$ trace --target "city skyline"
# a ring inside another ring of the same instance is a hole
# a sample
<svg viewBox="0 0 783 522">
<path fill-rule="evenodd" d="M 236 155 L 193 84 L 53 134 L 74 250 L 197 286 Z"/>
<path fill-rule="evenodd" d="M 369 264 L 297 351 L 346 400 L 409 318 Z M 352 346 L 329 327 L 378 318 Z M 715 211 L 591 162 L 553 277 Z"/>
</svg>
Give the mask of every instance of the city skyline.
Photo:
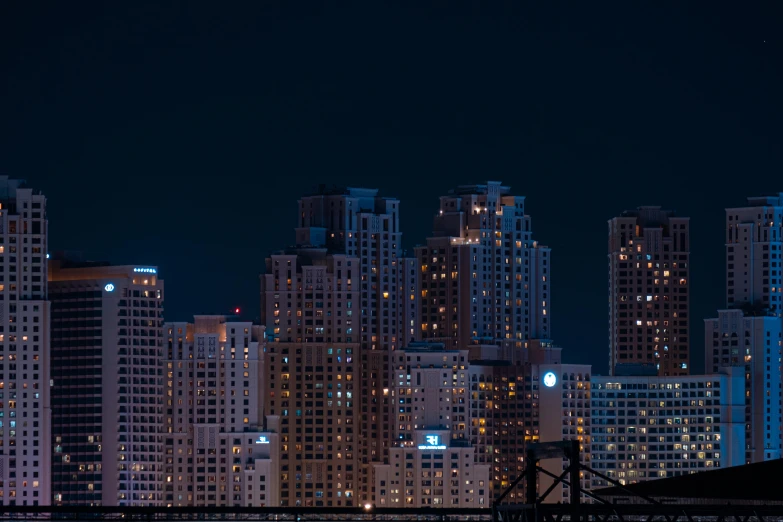
<svg viewBox="0 0 783 522">
<path fill-rule="evenodd" d="M 608 351 L 612 351 L 608 345 L 602 344 L 601 338 L 591 342 L 568 343 L 573 339 L 573 332 L 568 327 L 569 321 L 582 322 L 586 319 L 582 316 L 562 317 L 561 304 L 558 298 L 562 292 L 558 292 L 559 282 L 565 278 L 566 282 L 572 276 L 568 271 L 561 275 L 557 271 L 558 251 L 549 245 L 561 243 L 562 238 L 553 237 L 551 241 L 547 238 L 541 238 L 535 226 L 537 222 L 536 215 L 531 215 L 536 240 L 545 245 L 551 259 L 555 279 L 549 290 L 553 296 L 554 310 L 550 319 L 550 331 L 555 333 L 549 336 L 558 345 L 564 347 L 563 360 L 568 363 L 590 364 L 596 369 L 596 374 L 607 375 L 611 374 L 610 368 L 603 369 Z M 700 306 L 691 305 L 690 336 L 688 343 L 689 373 L 704 373 L 705 369 L 703 358 L 704 340 L 701 322 L 715 316 L 717 310 L 726 308 L 725 291 L 711 284 L 711 294 L 718 294 L 722 300 L 706 303 L 703 295 L 696 294 L 694 290 L 690 290 L 690 298 Z M 173 320 L 184 320 L 195 315 L 223 314 L 228 315 L 240 315 L 246 320 L 259 321 L 261 315 L 251 301 L 246 305 L 247 298 L 241 297 L 233 298 L 229 297 L 224 300 L 225 306 L 210 306 L 205 310 L 195 309 L 190 305 L 177 304 L 175 312 L 168 311 L 173 307 L 167 305 L 167 319 L 173 316 Z M 291 206 L 296 207 L 296 202 L 308 198 L 322 190 L 344 190 L 340 185 L 319 183 L 303 189 L 298 193 L 292 191 L 290 195 Z M 75 248 L 59 249 L 53 248 L 49 254 L 60 253 L 75 257 L 82 261 L 105 262 L 107 257 L 114 264 L 112 256 L 90 258 L 84 253 L 96 250 L 87 248 Z M 177 280 L 178 266 L 167 267 L 156 263 L 154 259 L 136 257 L 133 263 L 139 266 L 160 266 L 161 274 L 168 280 Z M 778 201 L 778 192 L 771 193 L 742 196 L 743 203 L 726 208 L 747 208 L 747 212 L 753 210 L 753 204 L 749 201 L 766 200 Z M 400 222 L 405 222 L 405 198 L 385 193 L 374 187 L 365 186 L 357 189 L 377 193 L 381 198 L 397 201 L 400 208 Z M 407 261 L 415 261 L 415 251 L 427 245 L 427 238 L 437 237 L 431 232 L 421 241 L 416 241 L 414 248 L 403 241 L 402 247 L 396 247 L 407 256 Z M 725 278 L 726 263 L 725 258 L 726 244 L 710 245 L 710 250 L 720 249 L 724 252 L 723 258 L 713 259 L 708 268 L 713 270 L 720 269 L 720 278 Z M 692 221 L 691 216 L 662 205 L 668 212 L 672 212 L 674 216 Z M 696 289 L 705 286 L 705 281 L 698 275 L 706 268 L 702 265 L 694 270 L 697 282 L 701 279 L 702 285 L 696 285 Z M 521 197 L 525 202 L 525 206 L 533 206 L 525 195 L 516 191 L 514 186 L 510 186 L 511 193 Z M 280 251 L 280 246 L 269 246 L 260 259 Z M 444 189 L 439 197 L 452 197 L 448 194 L 462 187 L 452 186 Z M 298 241 L 289 231 L 290 242 L 284 248 L 294 247 Z M 619 216 L 632 211 L 632 206 L 613 213 Z M 726 223 L 718 225 L 721 235 L 726 236 Z M 266 273 L 261 262 L 256 278 L 261 277 Z M 434 203 L 430 218 L 436 214 L 438 198 L 434 198 Z M 404 228 L 400 226 L 400 235 L 404 237 L 407 235 Z M 587 356 L 579 350 L 586 348 L 591 351 Z M 604 229 L 612 221 L 613 217 L 602 224 Z M 726 209 L 721 208 L 721 213 L 725 223 Z M 188 286 L 188 281 L 180 280 L 179 284 Z M 689 236 L 689 242 L 700 243 Z M 120 259 L 119 264 L 132 264 Z M 703 260 L 703 256 L 699 256 L 700 252 L 696 251 L 695 255 Z M 703 315 L 697 315 L 699 309 L 704 310 Z M 604 342 L 609 331 L 604 330 Z M 473 180 L 485 184 L 487 180 Z M 292 223 L 296 220 L 296 216 L 291 216 Z M 170 273 L 174 276 L 165 277 L 165 273 Z M 606 282 L 608 288 L 610 280 L 607 276 Z M 649 205 L 643 205 L 638 208 L 652 207 Z M 602 251 L 606 255 L 605 242 Z M 602 314 L 601 320 L 605 320 L 606 315 Z M 511 185 L 500 181 L 500 185 Z M 248 293 L 247 289 L 238 295 Z M 467 184 L 463 187 L 468 187 L 475 184 Z M 33 186 L 32 183 L 27 182 L 27 186 Z"/>
<path fill-rule="evenodd" d="M 523 199 L 498 181 L 457 187 L 440 198 L 433 239 L 411 259 L 401 255 L 398 201 L 367 188 L 322 188 L 300 199 L 294 245 L 269 255 L 260 284 L 261 321 L 228 322 L 225 315 L 195 315 L 195 323 L 165 322 L 163 280 L 159 267 L 87 262 L 48 252 L 47 197 L 20 181 L 0 176 L 2 249 L 8 285 L 0 286 L 8 312 L 3 347 L 3 417 L 10 418 L 1 453 L 3 497 L 11 504 L 56 503 L 98 505 L 295 505 L 299 506 L 448 505 L 466 507 L 486 505 L 517 477 L 524 449 L 537 441 L 577 440 L 581 463 L 592 463 L 623 483 L 779 458 L 781 443 L 780 316 L 777 312 L 781 215 L 780 196 L 746 198 L 749 207 L 726 209 L 726 296 L 740 308 L 705 322 L 704 358 L 710 374 L 689 376 L 683 353 L 667 355 L 668 334 L 688 334 L 689 219 L 652 206 L 625 213 L 609 222 L 610 320 L 620 345 L 611 347 L 616 377 L 596 377 L 591 366 L 565 363 L 549 332 L 550 249 L 535 242 Z M 545 465 L 553 477 L 564 471 L 562 459 Z M 553 483 L 555 498 L 567 499 L 571 488 Z M 736 298 L 740 295 L 763 295 L 769 306 Z M 626 353 L 630 364 L 661 360 L 657 369 L 622 363 Z M 608 484 L 594 477 L 581 479 L 583 488 Z M 39 477 L 52 462 L 52 479 L 24 480 Z M 38 433 L 26 439 L 30 413 Z M 512 450 L 501 468 L 501 448 Z M 468 319 L 472 332 L 458 326 Z"/>
<path fill-rule="evenodd" d="M 563 318 L 561 308 L 564 304 L 569 309 L 569 303 L 561 303 L 559 298 L 563 294 L 558 288 L 562 279 L 566 285 L 573 276 L 570 272 L 558 274 L 558 251 L 550 246 L 562 242 L 562 237 L 542 238 L 536 224 L 540 219 L 533 213 L 530 217 L 535 231 L 534 237 L 551 251 L 552 273 L 555 278 L 550 290 L 554 304 L 551 319 L 552 340 L 558 345 L 564 347 L 563 360 L 568 363 L 589 364 L 596 368 L 596 374 L 609 375 L 611 371 L 606 364 L 606 355 L 610 349 L 605 340 L 609 330 L 603 329 L 604 338 L 588 342 L 574 342 L 574 332 L 568 326 L 569 322 L 585 323 L 585 317 L 578 315 Z M 721 286 L 712 285 L 699 276 L 705 269 L 705 259 L 691 246 L 691 252 L 696 254 L 696 259 L 702 260 L 693 271 L 696 283 L 691 286 L 690 299 L 698 305 L 691 304 L 690 339 L 688 344 L 691 373 L 704 373 L 705 369 L 701 351 L 704 346 L 704 340 L 701 322 L 715 316 L 717 310 L 726 308 L 725 291 Z M 167 305 L 167 317 L 179 321 L 195 315 L 208 315 L 212 314 L 239 315 L 246 320 L 260 320 L 261 314 L 257 306 L 258 300 L 248 299 L 243 295 L 254 290 L 245 289 L 233 298 L 229 296 L 223 300 L 224 306 L 210 305 L 206 310 L 196 309 L 191 305 L 185 305 L 174 297 L 175 306 Z M 129 265 L 134 264 L 138 266 L 159 266 L 163 277 L 168 281 L 178 279 L 179 265 L 169 266 L 162 265 L 153 259 L 134 257 L 131 262 L 108 255 L 100 257 L 91 258 L 85 253 L 97 251 L 89 248 L 50 248 L 50 254 L 61 252 L 85 261 L 109 262 Z M 718 233 L 725 238 L 726 234 L 726 208 L 753 208 L 748 200 L 769 199 L 776 200 L 778 193 L 773 191 L 766 194 L 752 194 L 733 199 L 740 199 L 740 203 L 720 209 L 723 223 L 718 223 Z M 320 183 L 290 194 L 290 206 L 296 208 L 296 202 L 318 192 L 324 187 L 341 190 L 340 185 Z M 720 258 L 712 259 L 707 268 L 713 270 L 719 270 L 718 277 L 725 278 L 726 265 L 725 258 L 726 244 L 709 245 L 711 251 L 721 250 Z M 406 215 L 405 197 L 398 197 L 391 193 L 386 193 L 369 186 L 364 186 L 360 189 L 378 192 L 379 197 L 397 201 L 400 208 L 400 222 L 404 223 Z M 433 230 L 420 241 L 415 241 L 415 248 L 403 241 L 401 250 L 409 261 L 413 261 L 415 257 L 415 250 L 427 244 L 426 238 L 433 237 Z M 517 191 L 513 185 L 500 181 L 501 185 L 509 185 L 512 194 L 523 197 L 525 208 L 534 206 L 524 194 Z M 623 215 L 636 207 L 626 206 L 616 212 L 602 224 L 603 231 L 616 215 Z M 712 294 L 718 295 L 717 300 L 707 303 L 705 296 L 696 292 L 693 287 L 704 291 L 706 285 Z M 679 218 L 687 218 L 692 222 L 693 218 L 687 214 L 664 205 L 662 206 Z M 293 227 L 289 227 L 288 244 L 282 243 L 287 248 L 293 247 L 297 242 L 292 232 Z M 261 254 L 261 259 L 280 250 L 280 246 L 271 246 Z M 439 197 L 447 197 L 449 192 L 457 189 L 457 185 L 442 189 Z M 433 207 L 429 214 L 430 220 L 437 210 L 437 198 L 433 198 Z M 256 277 L 263 276 L 265 272 L 261 261 Z M 695 233 L 691 232 L 689 240 L 695 244 L 704 243 L 694 238 Z M 245 285 L 254 284 L 257 298 L 257 278 L 249 282 L 245 281 Z M 604 242 L 602 246 L 603 255 L 601 261 L 606 262 L 606 247 Z M 409 236 L 402 224 L 399 231 L 403 237 Z M 180 279 L 178 284 L 188 287 L 189 281 Z M 691 225 L 691 230 L 704 230 L 703 223 L 701 228 Z M 601 321 L 605 321 L 607 314 L 595 314 L 601 316 Z M 296 222 L 295 210 L 290 222 Z M 486 183 L 486 180 L 472 180 L 479 183 Z M 585 348 L 589 349 L 589 354 L 580 351 Z M 32 186 L 37 190 L 28 179 L 27 186 Z M 640 208 L 651 206 L 643 204 Z M 606 276 L 606 285 L 610 284 Z M 720 283 L 725 286 L 725 279 Z M 593 330 L 601 330 L 593 326 Z M 602 290 L 605 294 L 606 286 Z M 235 313 L 238 308 L 240 314 Z"/>
</svg>

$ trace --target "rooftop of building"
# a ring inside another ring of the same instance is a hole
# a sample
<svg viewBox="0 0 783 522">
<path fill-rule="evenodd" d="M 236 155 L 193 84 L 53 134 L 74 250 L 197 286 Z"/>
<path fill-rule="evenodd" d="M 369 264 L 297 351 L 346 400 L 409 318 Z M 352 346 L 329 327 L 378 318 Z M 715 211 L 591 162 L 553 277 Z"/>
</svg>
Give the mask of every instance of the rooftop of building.
<svg viewBox="0 0 783 522">
<path fill-rule="evenodd" d="M 456 188 L 449 191 L 449 195 L 487 195 L 489 186 L 497 186 L 499 194 L 504 195 L 510 194 L 510 186 L 502 186 L 502 182 L 496 181 L 489 181 L 485 184 L 461 185 Z"/>
<path fill-rule="evenodd" d="M 783 206 L 783 192 L 773 195 L 761 196 L 747 197 L 747 202 L 749 207 L 762 206 Z"/>
<path fill-rule="evenodd" d="M 658 370 L 655 363 L 619 363 L 615 365 L 614 372 L 614 376 L 658 376 Z"/>
<path fill-rule="evenodd" d="M 306 193 L 303 197 L 324 196 L 345 196 L 366 198 L 371 197 L 373 198 L 378 197 L 379 190 L 371 188 L 355 187 L 331 184 L 319 184 L 313 189 Z M 385 197 L 383 199 L 395 199 L 397 198 Z"/>
<path fill-rule="evenodd" d="M 414 352 L 433 352 L 456 353 L 460 352 L 462 350 L 451 348 L 447 348 L 445 344 L 441 342 L 434 342 L 419 341 L 415 342 L 411 342 L 408 346 L 399 350 L 407 353 Z"/>
<path fill-rule="evenodd" d="M 628 491 L 623 491 L 619 486 L 593 490 L 593 494 L 603 498 L 614 496 L 633 498 L 629 493 L 655 498 L 705 499 L 751 501 L 781 501 L 780 487 L 777 479 L 783 474 L 783 459 L 775 460 L 727 468 L 720 468 L 693 474 L 647 481 L 625 486 Z"/>
<path fill-rule="evenodd" d="M 485 366 L 502 367 L 513 366 L 512 362 L 507 360 L 483 359 L 478 359 L 474 360 L 470 360 L 469 363 L 472 366 Z"/>
</svg>

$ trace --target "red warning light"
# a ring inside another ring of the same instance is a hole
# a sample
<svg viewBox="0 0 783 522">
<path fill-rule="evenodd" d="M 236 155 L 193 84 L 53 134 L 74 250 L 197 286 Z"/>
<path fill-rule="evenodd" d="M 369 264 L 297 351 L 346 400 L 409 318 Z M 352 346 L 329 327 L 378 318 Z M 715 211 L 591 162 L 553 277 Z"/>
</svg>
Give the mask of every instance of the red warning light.
<svg viewBox="0 0 783 522">
<path fill-rule="evenodd" d="M 240 312 L 240 308 L 235 308 L 235 314 L 239 314 Z"/>
</svg>

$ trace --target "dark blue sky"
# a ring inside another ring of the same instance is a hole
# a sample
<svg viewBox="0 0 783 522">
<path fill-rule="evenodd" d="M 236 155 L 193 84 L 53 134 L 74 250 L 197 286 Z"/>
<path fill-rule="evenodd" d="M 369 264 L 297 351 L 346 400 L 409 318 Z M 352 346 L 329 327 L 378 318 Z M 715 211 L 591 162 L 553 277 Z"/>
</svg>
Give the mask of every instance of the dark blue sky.
<svg viewBox="0 0 783 522">
<path fill-rule="evenodd" d="M 526 197 L 537 239 L 553 248 L 553 329 L 568 361 L 595 363 L 597 373 L 607 370 L 606 220 L 627 208 L 657 203 L 692 217 L 692 355 L 695 369 L 702 368 L 703 319 L 723 304 L 723 208 L 744 203 L 744 197 L 783 190 L 783 101 L 783 19 L 777 3 L 624 2 L 620 3 L 483 2 L 362 2 L 349 2 L 253 2 L 241 3 L 157 2 L 0 2 L 0 173 L 25 178 L 49 197 L 50 250 L 82 250 L 91 259 L 160 265 L 167 287 L 166 318 L 174 320 L 241 307 L 255 317 L 259 311 L 258 280 L 267 253 L 292 242 L 297 195 L 316 182 L 376 187 L 402 199 L 404 242 L 410 248 L 428 235 L 439 196 L 455 185 L 500 179 Z"/>
</svg>

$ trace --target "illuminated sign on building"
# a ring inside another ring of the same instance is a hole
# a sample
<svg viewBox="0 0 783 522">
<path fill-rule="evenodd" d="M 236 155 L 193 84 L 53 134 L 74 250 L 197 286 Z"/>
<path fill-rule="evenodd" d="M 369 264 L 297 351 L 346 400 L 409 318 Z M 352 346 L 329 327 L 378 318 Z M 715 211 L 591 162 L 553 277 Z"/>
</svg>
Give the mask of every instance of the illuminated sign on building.
<svg viewBox="0 0 783 522">
<path fill-rule="evenodd" d="M 267 437 L 265 436 L 259 436 L 259 438 L 254 442 L 257 444 L 269 444 L 269 441 Z"/>
<path fill-rule="evenodd" d="M 418 446 L 418 449 L 423 450 L 445 450 L 446 446 L 439 443 L 441 438 L 437 435 L 427 435 L 425 438 L 427 444 Z"/>
<path fill-rule="evenodd" d="M 115 285 L 114 285 L 111 283 L 107 283 L 104 288 L 105 291 L 108 292 L 113 292 L 115 289 Z"/>
<path fill-rule="evenodd" d="M 134 272 L 139 273 L 145 273 L 156 274 L 158 269 L 154 268 L 134 268 Z"/>
<path fill-rule="evenodd" d="M 543 378 L 543 382 L 546 387 L 552 387 L 556 384 L 557 380 L 556 375 L 552 372 L 550 371 L 545 374 Z"/>
</svg>

